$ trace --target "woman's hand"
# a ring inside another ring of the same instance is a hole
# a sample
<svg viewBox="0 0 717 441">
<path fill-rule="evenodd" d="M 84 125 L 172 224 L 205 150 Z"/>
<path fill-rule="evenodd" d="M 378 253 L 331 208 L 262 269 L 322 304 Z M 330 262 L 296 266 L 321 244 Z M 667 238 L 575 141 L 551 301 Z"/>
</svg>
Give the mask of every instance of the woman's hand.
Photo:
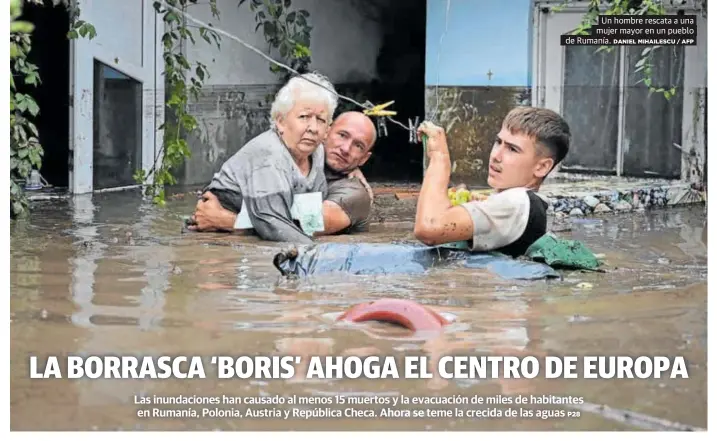
<svg viewBox="0 0 717 441">
<path fill-rule="evenodd" d="M 360 183 L 364 186 L 370 197 L 371 205 L 373 205 L 374 201 L 374 196 L 371 188 L 360 169 L 357 168 L 347 175 L 350 178 L 354 178 L 358 179 Z"/>
</svg>

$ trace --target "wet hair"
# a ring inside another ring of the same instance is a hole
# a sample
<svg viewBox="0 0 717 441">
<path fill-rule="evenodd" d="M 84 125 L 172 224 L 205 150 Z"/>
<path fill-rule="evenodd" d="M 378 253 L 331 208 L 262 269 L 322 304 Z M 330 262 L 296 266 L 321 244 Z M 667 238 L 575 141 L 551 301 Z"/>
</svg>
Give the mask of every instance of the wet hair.
<svg viewBox="0 0 717 441">
<path fill-rule="evenodd" d="M 338 104 L 338 96 L 334 87 L 330 81 L 322 75 L 317 73 L 308 73 L 293 77 L 277 92 L 271 107 L 271 123 L 273 127 L 275 122 L 279 116 L 287 114 L 295 105 L 297 101 L 306 101 L 323 103 L 327 106 L 329 115 L 328 122 L 332 121 L 334 113 Z"/>
<path fill-rule="evenodd" d="M 538 145 L 543 147 L 554 160 L 553 168 L 559 164 L 567 155 L 571 140 L 571 134 L 569 125 L 559 114 L 549 109 L 525 106 L 519 106 L 510 111 L 504 119 L 503 126 L 513 134 L 519 133 L 533 138 Z"/>
</svg>

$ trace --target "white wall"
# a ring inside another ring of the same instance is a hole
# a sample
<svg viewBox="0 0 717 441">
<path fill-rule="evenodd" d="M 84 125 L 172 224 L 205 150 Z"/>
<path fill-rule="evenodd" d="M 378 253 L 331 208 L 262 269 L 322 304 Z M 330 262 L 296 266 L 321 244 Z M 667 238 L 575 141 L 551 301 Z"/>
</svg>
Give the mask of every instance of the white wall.
<svg viewBox="0 0 717 441">
<path fill-rule="evenodd" d="M 94 39 L 80 38 L 72 40 L 71 89 L 73 96 L 73 105 L 70 110 L 71 120 L 71 148 L 73 152 L 74 169 L 70 174 L 70 188 L 73 193 L 87 193 L 93 191 L 93 97 L 94 59 L 98 60 L 142 83 L 142 138 L 143 168 L 148 171 L 152 164 L 155 150 L 162 142 L 162 132 L 156 129 L 163 123 L 164 113 L 163 97 L 164 93 L 162 73 L 164 69 L 161 48 L 162 21 L 155 13 L 151 0 L 131 0 L 125 3 L 105 0 L 81 0 L 80 5 L 80 19 L 92 24 L 98 33 Z M 161 49 L 155 52 L 155 46 Z"/>
<path fill-rule="evenodd" d="M 381 44 L 381 33 L 378 25 L 363 17 L 355 8 L 352 2 L 345 0 L 293 0 L 291 10 L 304 9 L 310 13 L 309 24 L 313 27 L 311 34 L 312 68 L 328 76 L 333 83 L 371 81 L 376 75 L 376 60 Z M 186 51 L 187 57 L 191 63 L 199 61 L 207 65 L 211 76 L 204 85 L 244 85 L 273 84 L 278 82 L 278 76 L 269 71 L 270 62 L 230 37 L 222 35 L 221 50 L 199 39 L 195 46 L 190 43 Z M 217 0 L 220 17 L 219 22 L 212 16 L 208 5 L 197 5 L 189 7 L 188 14 L 206 23 L 211 22 L 214 26 L 235 36 L 265 53 L 270 50 L 261 30 L 255 34 L 256 21 L 249 7 L 249 1 L 237 8 L 238 0 Z M 269 55 L 280 62 L 278 50 Z"/>
</svg>

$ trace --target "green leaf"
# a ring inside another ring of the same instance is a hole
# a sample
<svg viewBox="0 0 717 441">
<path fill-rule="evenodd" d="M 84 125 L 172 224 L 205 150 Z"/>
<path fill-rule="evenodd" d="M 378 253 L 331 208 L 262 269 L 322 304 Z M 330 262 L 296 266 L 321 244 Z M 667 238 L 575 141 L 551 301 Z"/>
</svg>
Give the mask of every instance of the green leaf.
<svg viewBox="0 0 717 441">
<path fill-rule="evenodd" d="M 36 102 L 32 99 L 29 99 L 28 102 L 27 109 L 32 116 L 36 116 L 39 112 L 39 107 Z"/>
<path fill-rule="evenodd" d="M 17 21 L 10 24 L 10 33 L 32 33 L 34 30 L 34 26 L 32 23 L 24 21 Z"/>
<path fill-rule="evenodd" d="M 276 31 L 276 27 L 274 23 L 272 22 L 266 21 L 264 27 L 264 35 L 268 38 L 272 37 L 275 35 Z"/>
</svg>

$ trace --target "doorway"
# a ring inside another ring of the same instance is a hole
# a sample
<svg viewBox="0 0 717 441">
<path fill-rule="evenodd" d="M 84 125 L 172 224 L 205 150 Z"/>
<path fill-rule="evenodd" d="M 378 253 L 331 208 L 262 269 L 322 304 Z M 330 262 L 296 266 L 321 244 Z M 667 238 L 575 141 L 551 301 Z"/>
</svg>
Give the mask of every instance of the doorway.
<svg viewBox="0 0 717 441">
<path fill-rule="evenodd" d="M 382 42 L 376 62 L 377 78 L 370 87 L 370 95 L 376 98 L 374 104 L 396 101 L 387 109 L 398 112 L 394 119 L 408 126 L 408 119 L 422 121 L 425 116 L 425 54 L 427 5 L 425 1 L 409 2 L 376 1 L 371 4 L 380 11 L 379 18 L 383 35 Z M 371 159 L 361 168 L 364 175 L 373 182 L 421 182 L 423 174 L 423 152 L 420 144 L 411 143 L 408 131 L 389 121 L 386 121 L 386 133 L 377 139 Z"/>
<path fill-rule="evenodd" d="M 16 80 L 17 91 L 32 96 L 39 107 L 39 113 L 34 117 L 29 117 L 38 130 L 38 139 L 44 151 L 40 172 L 45 181 L 44 186 L 61 190 L 67 190 L 69 183 L 70 134 L 69 129 L 70 83 L 70 43 L 67 37 L 70 19 L 67 9 L 62 5 L 54 6 L 50 0 L 46 0 L 44 5 L 24 1 L 22 20 L 32 22 L 35 27 L 31 35 L 32 48 L 26 60 L 37 66 L 40 79 L 38 86 L 25 85 L 23 81 Z"/>
<path fill-rule="evenodd" d="M 131 186 L 136 184 L 133 177 L 135 170 L 142 167 L 142 83 L 97 60 L 94 60 L 93 121 L 93 186 L 95 190 Z"/>
</svg>

